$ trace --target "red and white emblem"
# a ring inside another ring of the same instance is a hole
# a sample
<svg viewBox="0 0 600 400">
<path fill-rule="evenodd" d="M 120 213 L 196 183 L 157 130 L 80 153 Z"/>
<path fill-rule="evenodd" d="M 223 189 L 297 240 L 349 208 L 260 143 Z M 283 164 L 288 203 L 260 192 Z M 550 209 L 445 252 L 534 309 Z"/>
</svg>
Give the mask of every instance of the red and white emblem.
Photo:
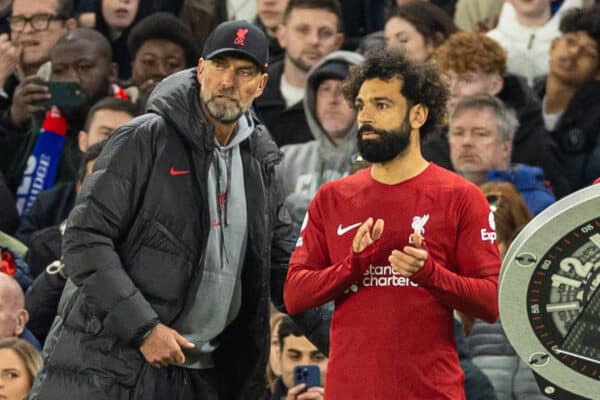
<svg viewBox="0 0 600 400">
<path fill-rule="evenodd" d="M 245 42 L 246 36 L 248 32 L 248 28 L 240 28 L 237 30 L 236 37 L 234 40 L 234 44 L 236 45 L 245 46 Z"/>
</svg>

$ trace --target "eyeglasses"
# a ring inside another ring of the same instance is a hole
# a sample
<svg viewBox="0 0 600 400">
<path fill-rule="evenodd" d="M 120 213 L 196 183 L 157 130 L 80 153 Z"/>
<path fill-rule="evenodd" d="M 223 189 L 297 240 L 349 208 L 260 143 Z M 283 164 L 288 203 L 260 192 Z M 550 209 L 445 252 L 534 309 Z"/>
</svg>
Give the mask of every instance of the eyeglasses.
<svg viewBox="0 0 600 400">
<path fill-rule="evenodd" d="M 51 21 L 56 20 L 63 20 L 67 19 L 63 16 L 42 13 L 40 14 L 35 14 L 30 17 L 20 16 L 12 16 L 8 18 L 8 21 L 12 32 L 19 33 L 24 31 L 28 23 L 29 23 L 34 30 L 39 31 L 44 31 L 48 29 Z"/>
</svg>

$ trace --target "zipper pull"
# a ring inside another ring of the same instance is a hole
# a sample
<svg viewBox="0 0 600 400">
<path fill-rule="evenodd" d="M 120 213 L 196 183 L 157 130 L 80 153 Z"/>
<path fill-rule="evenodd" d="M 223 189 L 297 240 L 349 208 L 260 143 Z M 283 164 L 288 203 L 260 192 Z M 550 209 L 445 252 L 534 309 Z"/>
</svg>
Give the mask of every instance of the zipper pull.
<svg viewBox="0 0 600 400">
<path fill-rule="evenodd" d="M 533 42 L 535 38 L 535 33 L 532 33 L 530 37 L 528 42 L 527 49 L 530 50 L 532 48 Z"/>
</svg>

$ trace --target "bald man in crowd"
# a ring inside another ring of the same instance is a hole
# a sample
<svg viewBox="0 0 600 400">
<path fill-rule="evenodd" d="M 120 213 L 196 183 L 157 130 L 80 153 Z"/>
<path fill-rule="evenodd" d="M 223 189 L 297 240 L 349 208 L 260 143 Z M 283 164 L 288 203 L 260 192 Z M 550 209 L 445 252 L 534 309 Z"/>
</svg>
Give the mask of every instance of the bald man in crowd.
<svg viewBox="0 0 600 400">
<path fill-rule="evenodd" d="M 19 337 L 29 342 L 40 351 L 41 347 L 39 342 L 27 328 L 26 324 L 30 318 L 24 304 L 24 295 L 20 286 L 16 280 L 7 274 L 0 272 L 0 339 L 12 337 Z"/>
</svg>

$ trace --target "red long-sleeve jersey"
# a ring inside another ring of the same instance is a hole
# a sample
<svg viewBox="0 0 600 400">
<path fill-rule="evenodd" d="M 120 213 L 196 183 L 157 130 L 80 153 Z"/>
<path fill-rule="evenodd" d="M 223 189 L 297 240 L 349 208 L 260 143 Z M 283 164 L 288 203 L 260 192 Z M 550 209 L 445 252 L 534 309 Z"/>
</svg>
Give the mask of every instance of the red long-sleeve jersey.
<svg viewBox="0 0 600 400">
<path fill-rule="evenodd" d="M 464 399 L 463 378 L 455 348 L 452 315 L 454 309 L 491 322 L 498 317 L 497 282 L 500 265 L 493 215 L 482 193 L 473 185 L 451 172 L 430 163 L 425 171 L 413 178 L 396 185 L 381 184 L 372 178 L 369 170 L 324 185 L 310 205 L 295 251 L 292 256 L 284 290 L 284 299 L 288 311 L 293 314 L 335 300 L 335 309 L 331 328 L 330 354 L 325 397 L 329 400 L 370 399 Z M 389 265 L 388 257 L 393 249 L 402 250 L 415 230 L 424 237 L 428 257 L 424 267 L 409 279 L 395 273 Z M 385 225 L 382 237 L 358 256 L 351 251 L 352 240 L 359 225 L 369 217 L 384 219 Z"/>
</svg>

